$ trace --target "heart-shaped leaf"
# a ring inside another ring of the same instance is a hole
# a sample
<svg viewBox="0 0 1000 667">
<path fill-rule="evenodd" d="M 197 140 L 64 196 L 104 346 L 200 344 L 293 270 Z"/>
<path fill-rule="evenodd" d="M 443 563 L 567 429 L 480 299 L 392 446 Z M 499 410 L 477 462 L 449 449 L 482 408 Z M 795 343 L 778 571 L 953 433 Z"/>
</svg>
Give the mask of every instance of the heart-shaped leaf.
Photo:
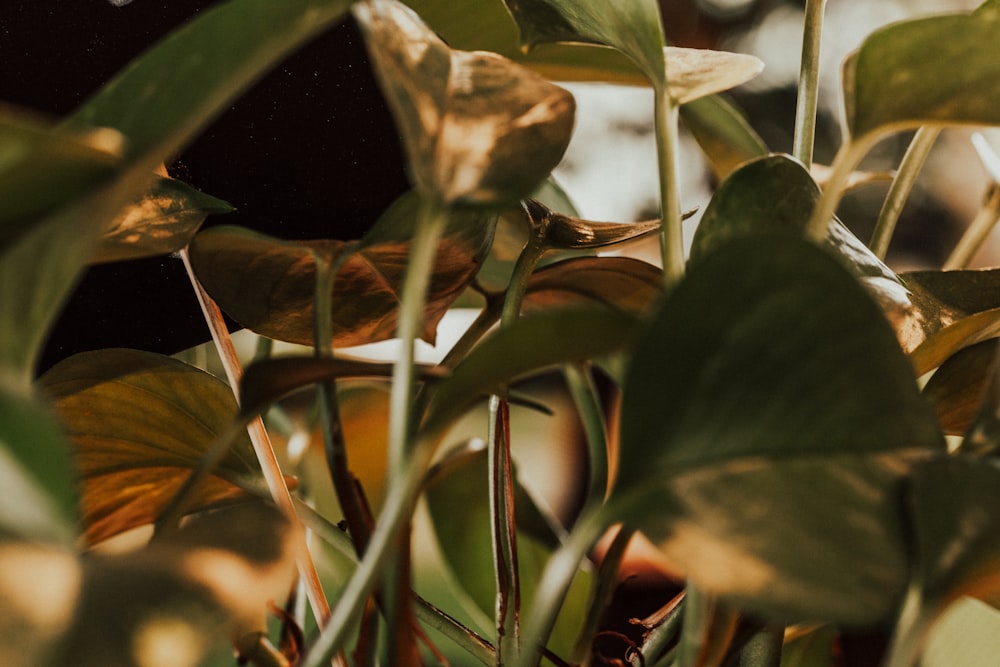
<svg viewBox="0 0 1000 667">
<path fill-rule="evenodd" d="M 314 335 L 313 303 L 316 289 L 316 254 L 339 264 L 332 302 L 333 343 L 338 346 L 353 346 L 392 338 L 395 334 L 402 281 L 406 271 L 410 247 L 405 223 L 394 224 L 401 219 L 414 220 L 416 197 L 409 197 L 386 213 L 385 217 L 360 244 L 332 240 L 285 242 L 244 229 L 222 226 L 206 230 L 197 235 L 190 248 L 191 262 L 200 281 L 224 311 L 242 325 L 270 338 L 312 346 Z M 453 213 L 450 226 L 439 244 L 425 309 L 422 339 L 433 343 L 440 318 L 474 278 L 492 239 L 492 217 L 466 211 Z"/>
<path fill-rule="evenodd" d="M 997 339 L 990 339 L 962 349 L 951 356 L 939 367 L 924 386 L 923 394 L 933 406 L 942 429 L 946 435 L 965 435 L 972 425 L 983 404 L 991 362 L 996 355 Z"/>
<path fill-rule="evenodd" d="M 662 293 L 662 278 L 660 270 L 656 267 L 635 259 L 623 257 L 584 257 L 566 260 L 549 265 L 533 273 L 529 280 L 522 306 L 524 312 L 541 312 L 557 308 L 576 307 L 607 307 L 640 317 L 647 313 Z"/>
<path fill-rule="evenodd" d="M 393 0 L 365 0 L 354 5 L 353 11 L 363 31 L 376 72 L 400 130 L 415 186 L 423 195 L 450 204 L 489 206 L 520 199 L 531 193 L 549 174 L 563 156 L 572 130 L 575 105 L 570 93 L 495 53 L 453 51 L 408 8 Z"/>
<path fill-rule="evenodd" d="M 53 414 L 37 402 L 4 387 L 0 387 L 0 474 L 5 494 L 4 502 L 0 506 L 0 537 L 47 541 L 69 546 L 75 537 L 76 509 L 75 475 L 70 464 L 70 451 Z"/>
<path fill-rule="evenodd" d="M 178 180 L 167 178 L 157 178 L 150 190 L 119 214 L 104 233 L 95 262 L 110 262 L 173 253 L 186 247 L 208 215 L 230 213 L 234 208 L 227 203 L 201 192 Z"/>
<path fill-rule="evenodd" d="M 153 522 L 217 437 L 228 428 L 238 409 L 230 388 L 218 378 L 169 357 L 133 350 L 111 349 L 79 354 L 60 362 L 39 379 L 39 388 L 51 399 L 73 445 L 81 482 L 81 514 L 87 540 L 94 543 L 133 527 Z M 203 507 L 240 498 L 245 494 L 240 487 L 257 489 L 260 471 L 249 439 L 245 434 L 236 441 L 209 483 L 198 493 L 196 507 Z"/>
<path fill-rule="evenodd" d="M 934 415 L 920 395 L 913 372 L 882 312 L 839 260 L 801 238 L 779 235 L 739 238 L 722 245 L 699 260 L 669 296 L 634 351 L 623 392 L 619 471 L 608 521 L 627 520 L 654 537 L 668 557 L 686 569 L 699 588 L 773 617 L 870 623 L 891 614 L 906 583 L 906 544 L 896 505 L 901 478 L 913 461 L 945 449 Z"/>
<path fill-rule="evenodd" d="M 890 25 L 871 34 L 843 64 L 843 85 L 847 126 L 853 138 L 926 125 L 952 125 L 957 124 L 990 125 L 1000 124 L 1000 62 L 985 45 L 994 43 L 1000 36 L 1000 7 L 985 5 L 973 14 L 953 14 L 921 18 Z"/>
</svg>

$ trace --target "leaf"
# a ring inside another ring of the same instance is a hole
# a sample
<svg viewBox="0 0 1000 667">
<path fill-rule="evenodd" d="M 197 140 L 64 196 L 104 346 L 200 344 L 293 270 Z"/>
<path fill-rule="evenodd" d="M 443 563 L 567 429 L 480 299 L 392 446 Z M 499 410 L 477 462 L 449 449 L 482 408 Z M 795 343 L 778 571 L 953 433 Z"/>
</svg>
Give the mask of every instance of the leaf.
<svg viewBox="0 0 1000 667">
<path fill-rule="evenodd" d="M 662 292 L 662 279 L 660 270 L 654 266 L 635 259 L 623 257 L 586 257 L 566 260 L 549 265 L 533 273 L 529 280 L 521 309 L 527 313 L 550 311 L 557 308 L 576 307 L 586 308 L 606 307 L 639 317 L 647 314 Z"/>
<path fill-rule="evenodd" d="M 604 248 L 644 238 L 659 232 L 661 225 L 660 220 L 651 220 L 628 223 L 594 222 L 549 211 L 547 215 L 545 237 L 546 246 L 553 249 L 591 249 Z"/>
<path fill-rule="evenodd" d="M 723 180 L 740 165 L 752 159 L 766 156 L 769 152 L 766 145 L 753 129 L 741 113 L 731 104 L 720 96 L 716 95 L 699 99 L 680 107 L 680 114 L 685 126 L 695 139 L 708 159 L 718 180 Z"/>
<path fill-rule="evenodd" d="M 920 396 L 913 373 L 881 311 L 838 260 L 801 238 L 779 235 L 733 239 L 699 260 L 665 301 L 635 349 L 623 391 L 619 469 L 608 521 L 628 520 L 656 540 L 668 558 L 684 568 L 700 589 L 771 617 L 868 624 L 891 615 L 906 584 L 906 544 L 896 504 L 900 481 L 913 461 L 945 448 L 933 413 Z"/>
<path fill-rule="evenodd" d="M 522 318 L 486 338 L 457 365 L 450 376 L 435 386 L 424 427 L 426 433 L 439 434 L 481 398 L 500 389 L 514 379 L 531 372 L 570 361 L 580 361 L 611 354 L 626 346 L 634 334 L 638 321 L 634 316 L 606 309 L 568 309 L 549 311 Z"/>
<path fill-rule="evenodd" d="M 340 263 L 332 301 L 333 343 L 340 348 L 391 339 L 395 334 L 401 287 L 409 258 L 409 231 L 416 216 L 417 197 L 410 195 L 393 206 L 360 244 L 333 240 L 286 242 L 238 227 L 220 226 L 198 233 L 190 248 L 190 259 L 200 282 L 225 312 L 242 325 L 262 335 L 287 342 L 312 345 L 314 335 L 315 253 Z M 472 281 L 487 251 L 494 229 L 491 216 L 471 211 L 454 212 L 449 227 L 438 248 L 427 301 L 422 339 L 434 343 L 438 322 L 453 302 Z"/>
<path fill-rule="evenodd" d="M 1000 299 L 996 296 L 1000 287 L 1000 269 L 986 270 L 922 271 L 903 273 L 901 277 L 911 294 L 914 307 L 907 317 L 901 341 L 919 375 L 935 368 L 960 349 L 1000 335 Z"/>
<path fill-rule="evenodd" d="M 965 435 L 972 425 L 982 405 L 992 361 L 996 354 L 997 339 L 990 339 L 962 349 L 951 356 L 939 367 L 924 386 L 923 395 L 934 408 L 943 432 L 948 435 Z"/>
<path fill-rule="evenodd" d="M 764 63 L 755 56 L 714 50 L 673 47 L 665 47 L 664 56 L 666 64 L 667 88 L 668 92 L 677 104 L 685 104 L 735 87 L 757 76 L 764 69 Z"/>
<path fill-rule="evenodd" d="M 847 126 L 853 138 L 927 125 L 1000 125 L 1000 63 L 984 45 L 994 43 L 1000 36 L 1000 8 L 993 4 L 971 14 L 951 14 L 911 20 L 894 24 L 872 33 L 844 63 L 842 75 Z"/>
<path fill-rule="evenodd" d="M 69 461 L 70 453 L 54 415 L 38 402 L 5 387 L 0 387 L 0 478 L 5 497 L 0 506 L 0 537 L 43 541 L 70 547 L 75 537 L 76 509 L 75 476 Z"/>
<path fill-rule="evenodd" d="M 526 197 L 547 177 L 563 155 L 571 135 L 575 105 L 571 94 L 537 75 L 493 53 L 456 51 L 449 48 L 408 8 L 392 0 L 365 0 L 352 7 L 366 40 L 374 68 L 399 128 L 415 188 L 424 195 L 450 205 L 492 206 Z"/>
<path fill-rule="evenodd" d="M 519 29 L 522 48 L 528 50 L 546 42 L 584 42 L 610 46 L 629 57 L 656 87 L 664 89 L 666 81 L 663 52 L 665 45 L 658 4 L 650 0 L 625 0 L 613 3 L 596 0 L 504 0 Z"/>
<path fill-rule="evenodd" d="M 150 190 L 119 214 L 104 234 L 95 262 L 111 262 L 173 253 L 186 247 L 208 215 L 230 213 L 234 208 L 227 203 L 203 193 L 178 180 L 158 177 Z"/>
<path fill-rule="evenodd" d="M 39 379 L 39 387 L 52 401 L 75 448 L 76 463 L 81 479 L 81 511 L 86 539 L 92 544 L 134 527 L 153 522 L 219 434 L 226 430 L 237 412 L 236 402 L 226 383 L 200 370 L 166 356 L 133 350 L 111 349 L 75 355 L 57 364 Z M 196 497 L 198 508 L 232 501 L 245 495 L 241 488 L 256 488 L 260 472 L 249 439 L 245 434 L 236 441 L 211 480 Z"/>
</svg>

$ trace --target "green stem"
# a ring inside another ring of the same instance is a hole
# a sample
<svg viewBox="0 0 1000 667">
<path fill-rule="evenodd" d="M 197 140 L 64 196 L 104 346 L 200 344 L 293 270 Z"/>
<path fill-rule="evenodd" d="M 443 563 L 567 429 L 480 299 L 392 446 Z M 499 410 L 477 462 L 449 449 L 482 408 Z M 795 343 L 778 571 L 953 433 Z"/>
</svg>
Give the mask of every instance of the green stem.
<svg viewBox="0 0 1000 667">
<path fill-rule="evenodd" d="M 618 574 L 628 546 L 636 531 L 622 526 L 605 553 L 598 569 L 595 587 L 588 605 L 585 619 L 569 659 L 570 664 L 584 664 L 591 654 L 594 638 L 598 631 L 604 613 L 610 603 L 618 583 Z"/>
<path fill-rule="evenodd" d="M 661 234 L 661 250 L 665 285 L 668 290 L 683 277 L 685 266 L 683 231 L 678 182 L 679 136 L 679 108 L 664 85 L 655 91 L 654 109 L 659 179 L 661 219 L 663 223 Z"/>
<path fill-rule="evenodd" d="M 859 140 L 853 141 L 849 140 L 844 143 L 838 151 L 833 162 L 829 179 L 822 192 L 807 226 L 807 236 L 817 243 L 821 243 L 826 237 L 829 225 L 834 217 L 848 179 L 875 141 L 875 136 L 869 135 Z"/>
<path fill-rule="evenodd" d="M 960 240 L 944 264 L 944 270 L 952 270 L 966 268 L 996 225 L 1000 219 L 1000 184 L 991 183 L 985 199 L 985 203 L 968 227 Z"/>
<path fill-rule="evenodd" d="M 930 151 L 941 131 L 939 127 L 923 126 L 915 134 L 901 162 L 879 214 L 870 245 L 871 251 L 884 261 L 898 220 L 919 173 Z"/>
<path fill-rule="evenodd" d="M 698 657 L 705 646 L 711 611 L 714 605 L 713 599 L 699 591 L 689 579 L 686 588 L 685 603 L 676 664 L 680 667 L 687 667 L 697 664 Z"/>
<path fill-rule="evenodd" d="M 583 363 L 567 364 L 563 370 L 569 392 L 573 399 L 582 422 L 588 447 L 590 475 L 587 495 L 584 502 L 585 506 L 598 505 L 604 500 L 608 490 L 608 455 L 607 428 L 599 393 L 594 381 L 589 365 Z"/>
<path fill-rule="evenodd" d="M 916 663 L 921 651 L 926 634 L 934 618 L 934 614 L 924 605 L 922 593 L 918 585 L 911 585 L 906 594 L 884 663 L 884 667 L 913 667 Z"/>
<path fill-rule="evenodd" d="M 515 667 L 536 667 L 539 661 L 541 649 L 546 645 L 567 592 L 582 562 L 586 559 L 589 552 L 606 528 L 606 520 L 601 512 L 593 511 L 581 516 L 563 543 L 549 559 L 538 583 L 533 603 L 523 626 L 523 648 Z"/>
<path fill-rule="evenodd" d="M 826 0 L 806 0 L 805 15 L 795 127 L 793 142 L 793 156 L 804 164 L 808 168 L 812 166 L 818 101 L 818 87 L 822 26 Z"/>
<path fill-rule="evenodd" d="M 646 634 L 641 650 L 641 654 L 633 657 L 631 664 L 635 667 L 642 665 L 644 660 L 649 664 L 661 655 L 669 644 L 674 641 L 681 629 L 684 613 L 684 603 L 687 592 L 681 592 L 665 607 L 657 613 L 658 618 L 655 625 Z M 672 653 L 669 660 L 673 660 Z"/>
</svg>

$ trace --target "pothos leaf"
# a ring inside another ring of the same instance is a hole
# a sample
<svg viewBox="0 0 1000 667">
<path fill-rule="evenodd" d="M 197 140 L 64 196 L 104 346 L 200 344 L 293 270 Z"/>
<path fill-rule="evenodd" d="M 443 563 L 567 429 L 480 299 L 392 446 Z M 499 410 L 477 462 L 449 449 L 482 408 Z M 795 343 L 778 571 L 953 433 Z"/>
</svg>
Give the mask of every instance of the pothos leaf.
<svg viewBox="0 0 1000 667">
<path fill-rule="evenodd" d="M 364 34 L 376 72 L 399 127 L 415 187 L 422 195 L 453 205 L 492 206 L 526 197 L 545 179 L 560 160 L 568 144 L 573 124 L 574 104 L 572 95 L 532 72 L 494 53 L 453 51 L 408 8 L 393 0 L 365 0 L 352 7 Z"/>
</svg>

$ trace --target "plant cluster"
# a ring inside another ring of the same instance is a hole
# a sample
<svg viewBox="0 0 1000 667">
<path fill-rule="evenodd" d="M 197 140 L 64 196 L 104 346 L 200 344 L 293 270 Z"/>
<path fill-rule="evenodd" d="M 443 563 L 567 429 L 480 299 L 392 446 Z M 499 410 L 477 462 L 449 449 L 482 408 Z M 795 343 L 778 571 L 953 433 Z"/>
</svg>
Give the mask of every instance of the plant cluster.
<svg viewBox="0 0 1000 667">
<path fill-rule="evenodd" d="M 915 665 L 939 617 L 960 597 L 999 602 L 1000 486 L 996 337 L 1000 331 L 1000 271 L 963 269 L 1000 214 L 993 192 L 943 270 L 897 273 L 883 262 L 897 219 L 930 148 L 943 127 L 1000 125 L 1000 64 L 989 48 L 1000 35 L 1000 2 L 989 0 L 973 12 L 909 20 L 877 30 L 843 64 L 845 140 L 821 186 L 811 168 L 818 54 L 825 0 L 807 0 L 794 155 L 770 153 L 721 93 L 755 76 L 762 64 L 748 55 L 669 47 L 653 0 L 504 0 L 463 8 L 428 0 L 230 0 L 205 12 L 142 55 L 75 112 L 53 124 L 9 108 L 0 112 L 0 459 L 6 495 L 0 506 L 0 663 L 14 665 L 162 665 L 233 664 L 273 665 L 432 664 L 446 659 L 484 665 L 837 665 L 837 634 L 847 628 L 891 628 L 884 665 Z M 229 205 L 158 173 L 214 116 L 269 67 L 350 12 L 359 25 L 403 143 L 413 186 L 361 240 L 289 242 L 234 227 L 198 228 Z M 36 378 L 38 350 L 87 264 L 172 253 L 187 266 L 228 377 L 224 380 L 171 356 L 111 348 L 75 355 Z M 573 133 L 574 99 L 552 79 L 649 84 L 654 94 L 662 216 L 642 224 L 582 220 L 551 177 Z M 517 411 L 549 408 L 520 390 L 520 379 L 557 370 L 586 441 L 587 475 L 579 513 L 563 526 L 523 486 L 511 456 Z M 642 641 L 615 658 L 592 649 L 629 543 L 641 532 L 685 590 L 646 621 Z M 834 215 L 862 159 L 883 137 L 915 129 L 869 243 L 860 242 Z M 681 121 L 701 146 L 720 180 L 685 254 L 677 177 Z M 274 443 L 290 431 L 287 398 L 308 389 L 322 455 L 300 462 Z M 416 363 L 416 340 L 434 341 L 437 324 L 456 303 L 475 304 L 480 314 L 439 365 Z M 452 591 L 448 600 L 423 599 L 412 535 L 435 533 Z M 662 266 L 598 252 L 654 234 L 660 236 Z M 344 356 L 340 349 L 392 338 L 400 340 L 398 357 L 387 365 Z M 260 336 L 259 350 L 243 370 L 220 311 Z M 479 404 L 487 406 L 480 439 L 455 436 L 457 423 Z M 153 537 L 122 554 L 107 549 L 109 539 L 146 526 Z M 296 353 L 272 354 L 272 341 L 297 344 Z"/>
</svg>

